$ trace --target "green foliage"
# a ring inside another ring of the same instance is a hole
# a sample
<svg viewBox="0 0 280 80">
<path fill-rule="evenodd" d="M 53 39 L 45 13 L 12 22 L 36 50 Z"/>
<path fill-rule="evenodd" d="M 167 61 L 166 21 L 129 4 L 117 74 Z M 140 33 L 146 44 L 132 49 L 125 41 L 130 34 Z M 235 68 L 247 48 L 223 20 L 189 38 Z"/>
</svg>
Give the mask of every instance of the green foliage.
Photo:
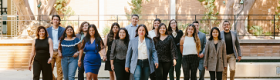
<svg viewBox="0 0 280 80">
<path fill-rule="evenodd" d="M 213 20 L 209 21 L 205 21 L 205 20 L 210 19 L 217 19 L 217 17 L 215 16 L 219 15 L 219 12 L 215 12 L 214 10 L 216 6 L 215 6 L 214 2 L 216 1 L 214 0 L 197 0 L 202 3 L 202 4 L 206 9 L 206 11 L 203 17 L 201 18 L 204 19 L 204 20 L 199 21 L 202 23 L 211 24 L 209 23 L 216 25 L 216 24 L 220 24 L 220 22 L 218 21 Z"/>
<path fill-rule="evenodd" d="M 132 14 L 136 14 L 140 15 L 141 14 L 142 2 L 144 0 L 132 0 L 129 2 L 127 3 L 131 6 L 130 11 L 131 9 L 131 13 L 126 13 L 126 16 L 129 21 L 131 17 L 129 16 Z M 147 1 L 149 0 L 145 0 Z"/>
<path fill-rule="evenodd" d="M 108 27 L 108 25 L 103 29 L 102 33 L 104 37 L 105 36 L 109 33 L 110 29 L 110 27 Z"/>
<path fill-rule="evenodd" d="M 249 30 L 252 30 L 253 31 L 253 35 L 258 36 L 258 35 L 262 35 L 263 31 L 263 28 L 260 26 L 252 26 L 252 28 L 251 26 Z M 267 31 L 265 34 L 269 34 Z"/>
<path fill-rule="evenodd" d="M 279 30 L 280 32 L 280 26 L 278 21 L 280 17 L 280 12 L 279 8 L 280 10 L 280 6 L 278 6 L 277 5 L 276 10 L 279 10 L 277 11 L 275 11 L 275 28 Z M 274 20 L 271 20 L 271 23 L 274 24 Z M 280 1 L 279 0 L 278 5 L 280 5 Z M 277 23 L 278 23 L 278 24 L 277 25 Z"/>
<path fill-rule="evenodd" d="M 61 20 L 68 20 L 70 16 L 75 14 L 75 13 L 70 6 L 67 6 L 68 0 L 57 0 L 54 6 L 58 14 L 62 14 L 65 16 L 61 16 Z M 64 21 L 62 21 L 61 24 L 63 26 L 71 25 L 72 26 L 78 25 L 78 22 Z"/>
</svg>

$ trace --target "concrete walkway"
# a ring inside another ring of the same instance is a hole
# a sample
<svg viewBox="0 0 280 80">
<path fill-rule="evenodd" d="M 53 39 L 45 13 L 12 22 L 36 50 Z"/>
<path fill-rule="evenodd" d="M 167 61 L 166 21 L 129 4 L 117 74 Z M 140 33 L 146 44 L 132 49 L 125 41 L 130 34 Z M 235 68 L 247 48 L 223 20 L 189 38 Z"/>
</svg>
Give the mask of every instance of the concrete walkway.
<svg viewBox="0 0 280 80">
<path fill-rule="evenodd" d="M 0 78 L 1 78 L 0 80 L 32 80 L 32 75 L 33 75 L 32 71 L 26 70 L 0 70 Z M 280 78 L 253 78 L 255 79 L 251 78 L 238 78 L 234 80 L 280 80 Z M 109 78 L 107 77 L 100 77 L 99 80 L 109 80 Z M 208 78 L 204 79 L 207 80 L 211 80 Z M 180 79 L 183 80 L 183 78 Z M 76 80 L 78 80 L 77 78 Z"/>
</svg>

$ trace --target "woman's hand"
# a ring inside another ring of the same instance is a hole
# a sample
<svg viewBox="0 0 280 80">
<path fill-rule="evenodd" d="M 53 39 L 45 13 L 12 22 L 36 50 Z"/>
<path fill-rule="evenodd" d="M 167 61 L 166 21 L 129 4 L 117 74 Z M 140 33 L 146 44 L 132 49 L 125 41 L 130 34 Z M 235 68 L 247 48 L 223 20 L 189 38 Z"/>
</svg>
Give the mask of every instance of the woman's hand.
<svg viewBox="0 0 280 80">
<path fill-rule="evenodd" d="M 31 69 L 32 67 L 30 63 L 28 68 L 31 72 Z"/>
<path fill-rule="evenodd" d="M 173 66 L 175 66 L 177 62 L 176 61 L 174 58 L 173 62 Z"/>
<path fill-rule="evenodd" d="M 61 59 L 62 57 L 62 53 L 60 53 L 58 54 Z"/>
<path fill-rule="evenodd" d="M 78 65 L 80 68 L 82 64 L 81 60 L 78 60 Z"/>
<path fill-rule="evenodd" d="M 46 63 L 50 64 L 52 62 L 52 58 L 49 58 L 48 62 Z"/>
<path fill-rule="evenodd" d="M 106 55 L 104 56 L 103 57 L 103 61 L 106 61 L 107 59 Z"/>
<path fill-rule="evenodd" d="M 76 58 L 78 55 L 78 53 L 75 53 L 72 57 Z"/>
<path fill-rule="evenodd" d="M 156 70 L 158 67 L 158 63 L 155 63 Z"/>
<path fill-rule="evenodd" d="M 125 66 L 125 71 L 129 73 L 130 68 L 126 67 Z"/>
<path fill-rule="evenodd" d="M 209 70 L 208 69 L 205 65 L 205 70 Z"/>
<path fill-rule="evenodd" d="M 112 63 L 111 66 L 112 71 L 114 71 L 114 65 Z"/>
</svg>

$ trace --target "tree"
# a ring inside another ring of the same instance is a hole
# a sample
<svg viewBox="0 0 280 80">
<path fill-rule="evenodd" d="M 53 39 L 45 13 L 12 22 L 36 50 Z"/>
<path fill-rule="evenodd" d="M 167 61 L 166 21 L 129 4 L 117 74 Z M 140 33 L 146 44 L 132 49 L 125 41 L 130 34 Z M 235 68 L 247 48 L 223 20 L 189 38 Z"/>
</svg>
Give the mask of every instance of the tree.
<svg viewBox="0 0 280 80">
<path fill-rule="evenodd" d="M 254 6 L 255 0 L 243 0 L 243 4 L 240 4 L 240 1 L 242 0 L 227 0 L 225 11 L 224 13 L 227 14 L 232 14 L 236 15 L 235 17 L 236 20 L 234 24 L 233 22 L 232 28 L 231 26 L 232 30 L 234 30 L 236 26 L 236 30 L 239 34 L 243 35 L 248 34 L 248 31 L 246 31 L 245 26 L 245 22 L 246 16 L 239 16 L 241 15 L 245 15 L 249 14 L 249 12 L 252 8 L 253 4 Z M 229 15 L 227 15 L 222 18 L 224 19 L 226 19 L 224 20 L 235 18 L 231 16 Z M 239 19 L 243 19 L 244 20 L 239 20 Z M 219 24 L 222 25 L 222 24 L 223 23 Z"/>
<path fill-rule="evenodd" d="M 14 0 L 13 3 L 15 4 L 18 11 L 17 12 L 19 16 L 18 16 L 21 21 L 18 21 L 18 28 L 19 34 L 18 32 L 19 38 L 26 38 L 29 36 L 23 36 L 25 35 L 34 36 L 35 31 L 38 26 L 40 25 L 44 25 L 44 27 L 48 27 L 50 22 L 50 18 L 48 15 L 58 14 L 59 15 L 73 15 L 74 13 L 70 7 L 67 7 L 68 3 L 69 5 L 70 0 L 36 0 L 37 6 L 38 15 L 41 15 L 36 18 L 38 19 L 35 19 L 35 17 L 31 10 L 30 6 L 28 2 L 28 0 Z M 60 18 L 65 19 L 66 19 L 70 16 L 63 16 Z M 42 22 L 37 21 L 35 20 L 39 20 Z"/>
</svg>

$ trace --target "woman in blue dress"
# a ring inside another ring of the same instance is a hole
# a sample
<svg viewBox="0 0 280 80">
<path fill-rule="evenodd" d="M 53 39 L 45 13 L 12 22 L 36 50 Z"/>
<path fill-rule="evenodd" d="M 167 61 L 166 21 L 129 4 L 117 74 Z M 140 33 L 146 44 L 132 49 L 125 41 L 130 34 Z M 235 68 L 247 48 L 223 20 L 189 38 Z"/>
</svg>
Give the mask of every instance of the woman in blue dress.
<svg viewBox="0 0 280 80">
<path fill-rule="evenodd" d="M 82 62 L 81 63 L 81 58 L 82 54 L 81 53 L 86 52 L 84 59 L 84 66 L 87 79 L 88 80 L 97 80 L 97 76 L 101 65 L 101 58 L 99 54 L 99 52 L 105 53 L 105 47 L 98 31 L 95 25 L 94 24 L 90 24 L 92 25 L 89 25 L 86 37 L 84 39 L 82 42 L 82 46 L 80 51 L 80 54 L 78 62 L 78 66 L 80 67 Z"/>
</svg>

